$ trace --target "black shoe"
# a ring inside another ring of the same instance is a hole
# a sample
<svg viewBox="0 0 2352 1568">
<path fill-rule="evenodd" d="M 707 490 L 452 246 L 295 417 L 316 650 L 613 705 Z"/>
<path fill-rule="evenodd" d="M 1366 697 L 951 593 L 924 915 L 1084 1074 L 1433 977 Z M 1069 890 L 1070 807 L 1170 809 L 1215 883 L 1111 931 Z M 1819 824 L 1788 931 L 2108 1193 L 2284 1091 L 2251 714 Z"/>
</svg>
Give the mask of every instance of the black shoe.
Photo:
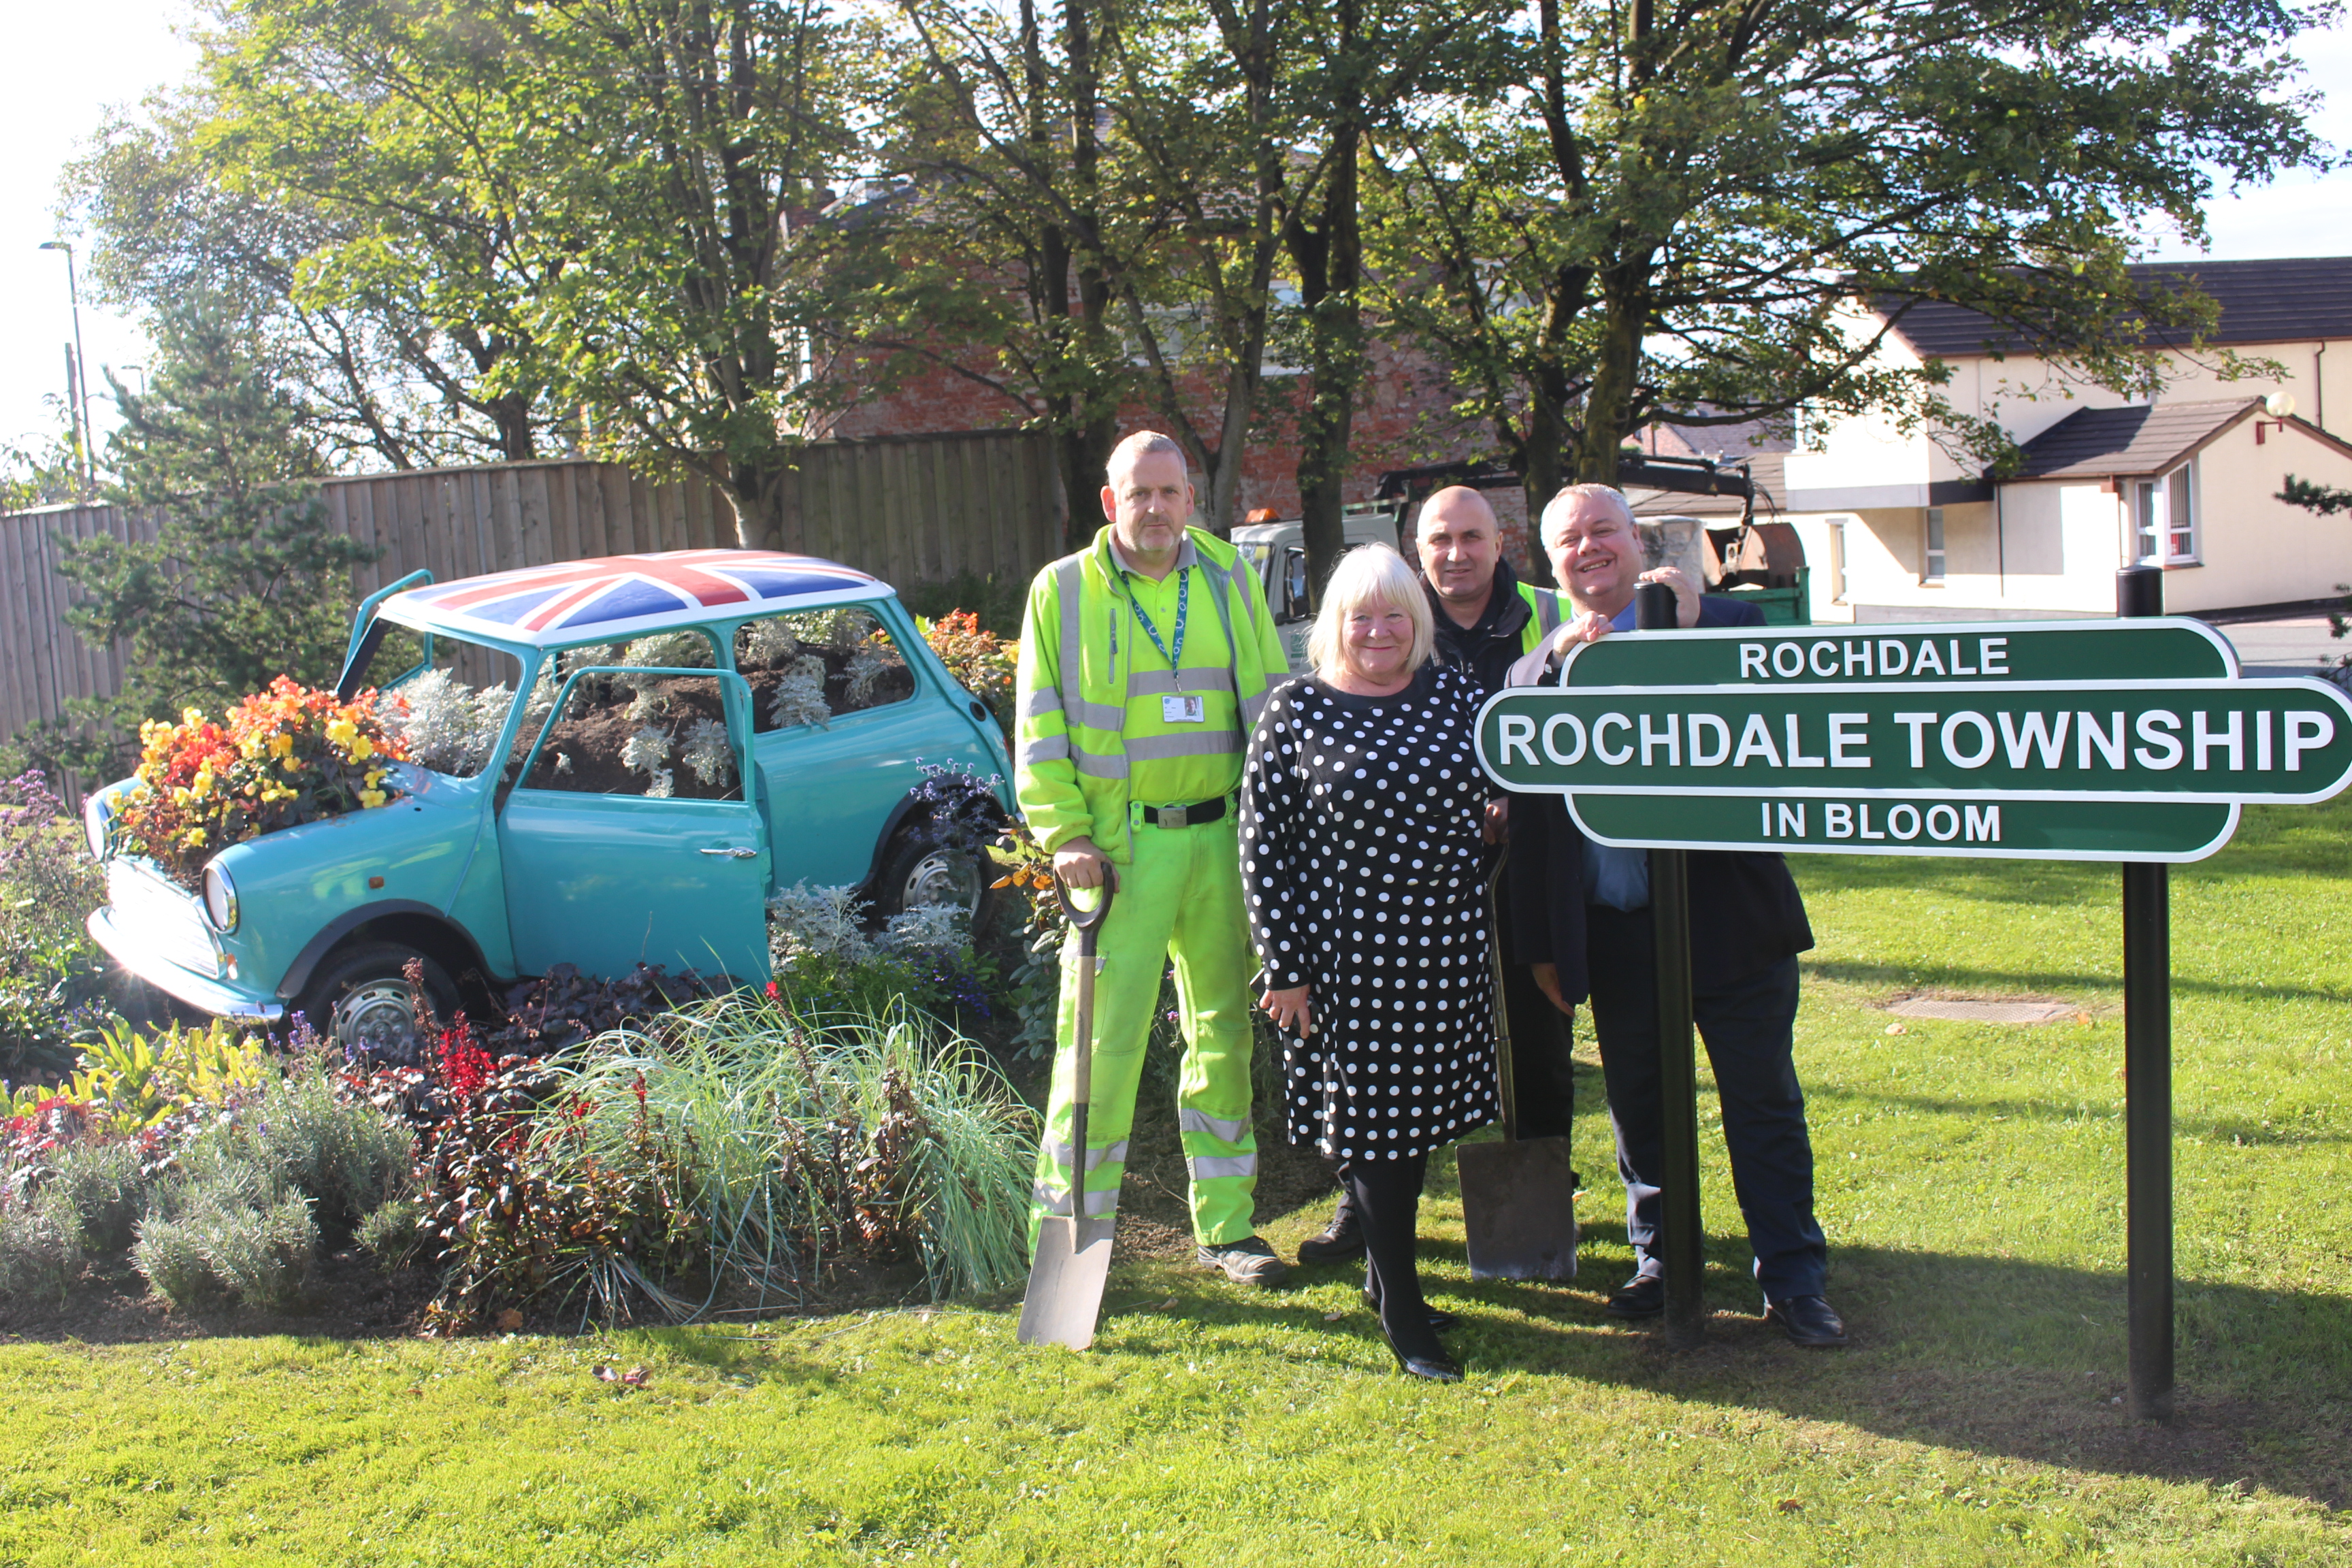
<svg viewBox="0 0 2352 1568">
<path fill-rule="evenodd" d="M 1407 1354 L 1383 1330 L 1383 1336 L 1397 1362 L 1400 1370 L 1408 1375 L 1438 1383 L 1454 1383 L 1463 1380 L 1463 1369 L 1440 1346 L 1432 1353 Z"/>
<path fill-rule="evenodd" d="M 1822 1296 L 1809 1295 L 1767 1303 L 1763 1319 L 1782 1328 L 1792 1343 L 1806 1348 L 1834 1348 L 1845 1346 L 1849 1342 L 1845 1324 Z"/>
<path fill-rule="evenodd" d="M 1662 1315 L 1665 1303 L 1665 1288 L 1662 1274 L 1640 1274 L 1625 1282 L 1607 1300 L 1604 1310 L 1611 1316 L 1624 1319 L 1639 1319 Z"/>
<path fill-rule="evenodd" d="M 1433 1331 L 1444 1332 L 1457 1327 L 1460 1321 L 1457 1315 L 1432 1307 L 1424 1307 L 1427 1323 Z M 1380 1309 L 1380 1299 L 1370 1290 L 1361 1292 L 1363 1301 L 1377 1314 Z"/>
<path fill-rule="evenodd" d="M 1352 1211 L 1343 1207 L 1321 1233 L 1301 1243 L 1297 1253 L 1301 1266 L 1348 1260 L 1362 1257 L 1366 1251 L 1361 1224 Z"/>
</svg>

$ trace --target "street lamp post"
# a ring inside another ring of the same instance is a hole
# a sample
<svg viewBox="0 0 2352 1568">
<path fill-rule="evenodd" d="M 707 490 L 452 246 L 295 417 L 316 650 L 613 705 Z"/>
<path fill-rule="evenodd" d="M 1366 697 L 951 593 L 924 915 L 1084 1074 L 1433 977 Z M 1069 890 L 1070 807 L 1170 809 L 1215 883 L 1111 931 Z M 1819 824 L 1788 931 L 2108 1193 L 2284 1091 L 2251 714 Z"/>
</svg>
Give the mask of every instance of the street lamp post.
<svg viewBox="0 0 2352 1568">
<path fill-rule="evenodd" d="M 38 249 L 63 251 L 68 261 L 69 300 L 73 325 L 74 384 L 69 393 L 78 440 L 80 446 L 85 492 L 94 484 L 92 438 L 88 406 L 89 395 L 79 310 L 77 277 L 72 246 L 68 242 L 54 240 L 40 243 Z"/>
</svg>

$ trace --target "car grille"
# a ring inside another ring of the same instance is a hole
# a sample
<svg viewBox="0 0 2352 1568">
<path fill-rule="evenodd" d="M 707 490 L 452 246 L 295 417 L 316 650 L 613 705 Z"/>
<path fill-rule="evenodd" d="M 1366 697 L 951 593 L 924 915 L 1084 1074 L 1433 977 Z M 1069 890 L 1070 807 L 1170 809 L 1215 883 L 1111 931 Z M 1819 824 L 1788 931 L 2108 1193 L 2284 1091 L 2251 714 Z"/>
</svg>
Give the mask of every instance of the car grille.
<svg viewBox="0 0 2352 1568">
<path fill-rule="evenodd" d="M 206 976 L 219 978 L 220 963 L 197 899 L 128 858 L 118 857 L 109 861 L 109 899 L 118 930 L 168 962 Z"/>
</svg>

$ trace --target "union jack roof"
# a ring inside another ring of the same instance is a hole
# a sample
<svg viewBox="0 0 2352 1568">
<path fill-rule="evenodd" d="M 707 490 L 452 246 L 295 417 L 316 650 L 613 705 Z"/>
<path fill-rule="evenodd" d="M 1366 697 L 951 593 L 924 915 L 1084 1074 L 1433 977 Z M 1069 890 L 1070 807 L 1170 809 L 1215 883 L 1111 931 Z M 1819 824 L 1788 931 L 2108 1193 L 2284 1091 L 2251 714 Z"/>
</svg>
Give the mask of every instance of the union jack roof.
<svg viewBox="0 0 2352 1568">
<path fill-rule="evenodd" d="M 604 557 L 537 566 L 414 588 L 391 596 L 381 608 L 385 616 L 422 629 L 467 634 L 537 647 L 621 640 L 721 618 L 800 610 L 887 596 L 891 588 L 872 575 L 820 558 L 780 552 L 707 549 Z"/>
</svg>

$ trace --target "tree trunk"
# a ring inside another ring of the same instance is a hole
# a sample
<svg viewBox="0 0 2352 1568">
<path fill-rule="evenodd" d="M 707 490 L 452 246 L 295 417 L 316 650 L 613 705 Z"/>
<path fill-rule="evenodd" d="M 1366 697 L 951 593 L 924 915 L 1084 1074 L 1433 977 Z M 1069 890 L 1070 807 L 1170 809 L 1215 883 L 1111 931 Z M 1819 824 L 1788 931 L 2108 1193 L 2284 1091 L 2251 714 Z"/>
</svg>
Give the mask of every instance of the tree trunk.
<svg viewBox="0 0 2352 1568">
<path fill-rule="evenodd" d="M 1603 321 L 1593 378 L 1586 395 L 1577 470 L 1580 482 L 1616 483 L 1620 447 L 1634 397 L 1644 331 L 1652 312 L 1649 284 L 1653 253 L 1645 251 L 1610 269 L 1603 281 Z"/>
<path fill-rule="evenodd" d="M 738 547 L 747 549 L 786 550 L 796 548 L 800 531 L 791 508 L 793 470 L 786 455 L 779 448 L 755 458 L 730 462 L 719 482 L 736 517 Z"/>
<path fill-rule="evenodd" d="M 1345 548 L 1343 486 L 1349 464 L 1354 403 L 1365 372 L 1360 287 L 1362 261 L 1359 203 L 1360 98 L 1354 77 L 1357 41 L 1355 0 L 1340 0 L 1337 8 L 1339 89 L 1333 107 L 1334 160 L 1317 226 L 1294 223 L 1286 237 L 1300 277 L 1302 304 L 1307 318 L 1311 392 L 1300 416 L 1300 455 L 1297 469 L 1311 602 L 1319 603 L 1324 585 Z"/>
</svg>

